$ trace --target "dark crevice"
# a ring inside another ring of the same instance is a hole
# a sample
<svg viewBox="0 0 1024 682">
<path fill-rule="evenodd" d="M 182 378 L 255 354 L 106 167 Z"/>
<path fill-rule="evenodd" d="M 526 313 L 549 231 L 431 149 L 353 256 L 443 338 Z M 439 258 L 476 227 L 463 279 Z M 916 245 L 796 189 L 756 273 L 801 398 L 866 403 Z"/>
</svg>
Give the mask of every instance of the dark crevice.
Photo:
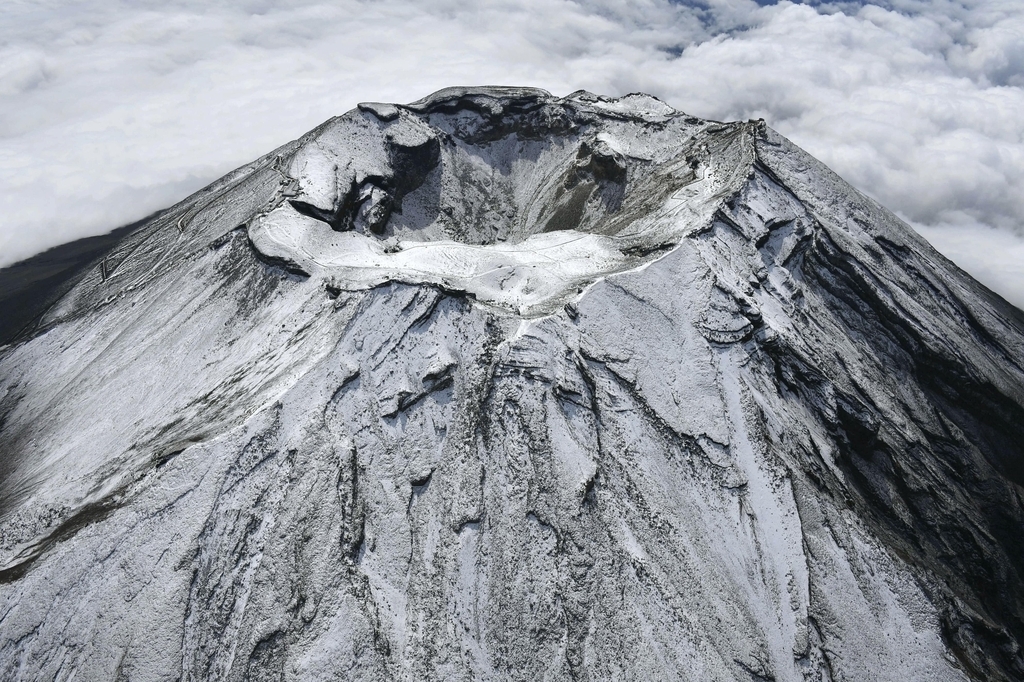
<svg viewBox="0 0 1024 682">
<path fill-rule="evenodd" d="M 320 208 L 304 201 L 291 199 L 288 202 L 298 213 L 330 225 L 336 230 L 335 224 L 337 219 L 337 215 L 335 211 Z"/>
<path fill-rule="evenodd" d="M 414 502 L 427 493 L 431 482 L 434 471 L 432 470 L 423 475 L 410 481 L 410 495 L 407 507 L 407 513 L 411 513 Z"/>
<path fill-rule="evenodd" d="M 646 258 L 652 255 L 667 253 L 679 245 L 675 242 L 667 242 L 654 245 L 640 245 L 624 248 L 620 251 L 625 255 L 638 258 Z"/>
<path fill-rule="evenodd" d="M 21 578 L 34 563 L 39 558 L 51 547 L 57 543 L 71 538 L 85 527 L 103 520 L 116 510 L 119 506 L 109 499 L 98 502 L 87 504 L 61 521 L 59 525 L 47 535 L 38 541 L 27 558 L 16 564 L 0 571 L 0 584 L 10 583 Z"/>
</svg>

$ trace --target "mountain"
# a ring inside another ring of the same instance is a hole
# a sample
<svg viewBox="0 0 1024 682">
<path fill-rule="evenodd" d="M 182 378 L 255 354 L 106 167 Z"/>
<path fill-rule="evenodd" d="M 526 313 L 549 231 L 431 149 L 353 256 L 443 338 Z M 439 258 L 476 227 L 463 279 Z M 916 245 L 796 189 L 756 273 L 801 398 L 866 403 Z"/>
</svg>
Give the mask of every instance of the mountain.
<svg viewBox="0 0 1024 682">
<path fill-rule="evenodd" d="M 560 99 L 533 88 L 451 88 L 409 105 L 367 103 L 229 175 L 134 229 L 47 299 L 58 298 L 0 351 L 0 678 L 14 680 L 1024 680 L 1024 315 L 948 262 L 896 217 L 761 122 L 719 123 L 689 117 L 644 94 L 611 99 L 580 91 Z"/>
</svg>

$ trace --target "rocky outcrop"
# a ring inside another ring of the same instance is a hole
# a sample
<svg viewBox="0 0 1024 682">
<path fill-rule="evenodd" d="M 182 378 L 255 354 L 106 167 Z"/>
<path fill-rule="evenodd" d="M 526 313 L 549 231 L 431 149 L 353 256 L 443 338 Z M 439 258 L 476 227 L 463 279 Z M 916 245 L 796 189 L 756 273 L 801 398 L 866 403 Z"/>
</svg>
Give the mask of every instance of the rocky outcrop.
<svg viewBox="0 0 1024 682">
<path fill-rule="evenodd" d="M 722 124 L 690 118 L 645 95 L 611 99 L 578 92 L 562 99 L 529 89 L 447 89 L 412 105 L 365 104 L 208 187 L 132 232 L 43 315 L 33 332 L 0 351 L 0 677 L 7 679 L 242 679 L 1013 680 L 1024 677 L 1024 490 L 1024 316 L 943 259 L 904 224 L 760 122 Z"/>
</svg>

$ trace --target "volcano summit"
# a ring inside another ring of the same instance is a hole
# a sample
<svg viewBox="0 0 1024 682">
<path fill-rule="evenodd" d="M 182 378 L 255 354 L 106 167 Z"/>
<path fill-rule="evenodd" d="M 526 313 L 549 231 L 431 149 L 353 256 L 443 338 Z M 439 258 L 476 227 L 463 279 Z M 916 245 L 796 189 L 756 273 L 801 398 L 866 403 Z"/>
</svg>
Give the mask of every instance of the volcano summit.
<svg viewBox="0 0 1024 682">
<path fill-rule="evenodd" d="M 513 88 L 452 88 L 409 105 L 367 103 L 250 164 L 134 229 L 61 288 L 38 318 L 0 350 L 0 679 L 220 680 L 1021 680 L 1024 670 L 1024 315 L 960 271 L 899 220 L 761 122 L 723 124 L 689 117 L 644 94 L 612 98 Z"/>
</svg>

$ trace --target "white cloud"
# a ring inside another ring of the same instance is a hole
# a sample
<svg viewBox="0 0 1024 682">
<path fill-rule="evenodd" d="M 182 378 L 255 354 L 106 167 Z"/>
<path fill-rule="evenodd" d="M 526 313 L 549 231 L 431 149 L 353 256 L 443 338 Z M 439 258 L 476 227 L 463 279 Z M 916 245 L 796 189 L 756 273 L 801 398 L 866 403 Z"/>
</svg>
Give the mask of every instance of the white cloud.
<svg viewBox="0 0 1024 682">
<path fill-rule="evenodd" d="M 893 0 L 884 6 L 838 3 L 810 7 L 784 3 L 764 7 L 742 0 L 712 0 L 696 3 L 543 0 L 315 1 L 254 0 L 228 6 L 196 1 L 8 1 L 0 31 L 0 266 L 58 243 L 109 229 L 164 207 L 219 176 L 364 100 L 410 101 L 449 84 L 529 84 L 563 94 L 579 88 L 610 94 L 646 90 L 691 113 L 718 119 L 762 117 L 870 195 L 914 222 L 945 253 L 1019 306 L 1024 304 L 1024 272 L 1005 256 L 1024 241 L 1024 44 L 1024 7 L 1018 1 Z"/>
</svg>

